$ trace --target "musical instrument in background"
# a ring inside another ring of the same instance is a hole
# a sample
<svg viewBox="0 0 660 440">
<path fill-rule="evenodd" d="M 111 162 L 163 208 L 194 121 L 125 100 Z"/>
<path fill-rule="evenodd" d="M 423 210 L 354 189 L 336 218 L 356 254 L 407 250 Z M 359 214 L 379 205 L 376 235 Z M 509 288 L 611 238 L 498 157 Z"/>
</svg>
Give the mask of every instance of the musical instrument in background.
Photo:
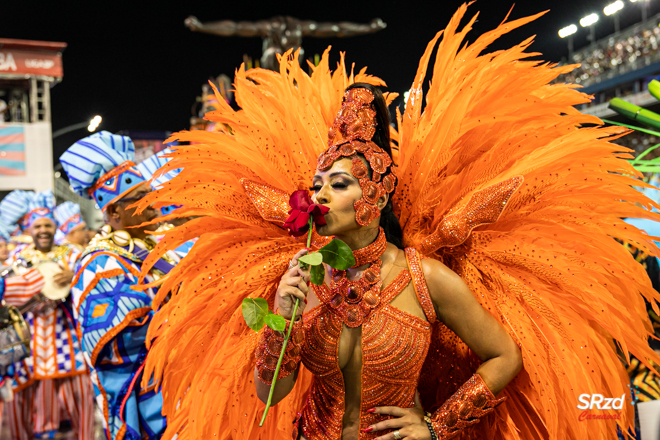
<svg viewBox="0 0 660 440">
<path fill-rule="evenodd" d="M 0 278 L 6 278 L 16 274 L 22 274 L 34 268 L 39 271 L 45 281 L 41 292 L 32 296 L 26 303 L 19 307 L 10 306 L 3 300 L 0 305 L 0 374 L 4 374 L 9 366 L 26 358 L 31 354 L 30 344 L 31 334 L 23 315 L 29 312 L 38 313 L 56 307 L 57 303 L 64 301 L 70 292 L 70 285 L 60 286 L 54 281 L 55 275 L 62 272 L 62 268 L 55 261 L 49 260 L 41 261 L 34 265 L 31 262 L 19 259 L 11 266 L 0 272 Z"/>
<path fill-rule="evenodd" d="M 19 311 L 23 314 L 30 312 L 35 313 L 46 311 L 46 309 L 55 307 L 58 302 L 64 301 L 70 292 L 70 285 L 60 286 L 54 282 L 54 275 L 62 272 L 62 268 L 55 261 L 47 260 L 41 261 L 34 265 L 24 260 L 18 260 L 12 267 L 7 277 L 13 273 L 22 274 L 33 268 L 40 272 L 44 280 L 44 286 L 40 293 L 33 295 L 26 303 L 19 307 Z"/>
<path fill-rule="evenodd" d="M 16 307 L 6 304 L 3 299 L 0 309 L 0 373 L 5 374 L 7 367 L 30 356 L 31 352 L 30 346 L 31 336 L 29 328 L 20 311 Z"/>
</svg>

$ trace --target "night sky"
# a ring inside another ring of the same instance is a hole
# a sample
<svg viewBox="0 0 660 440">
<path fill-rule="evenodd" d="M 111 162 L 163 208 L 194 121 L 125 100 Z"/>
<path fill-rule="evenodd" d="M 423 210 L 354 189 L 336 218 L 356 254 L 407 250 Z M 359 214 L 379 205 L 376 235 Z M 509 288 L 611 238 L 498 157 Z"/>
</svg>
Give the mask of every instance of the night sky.
<svg viewBox="0 0 660 440">
<path fill-rule="evenodd" d="M 259 20 L 281 15 L 320 21 L 351 21 L 365 23 L 378 16 L 387 23 L 387 28 L 375 34 L 345 39 L 303 39 L 308 58 L 332 45 L 333 60 L 337 60 L 339 51 L 346 51 L 348 64 L 355 62 L 358 68 L 368 65 L 368 72 L 384 79 L 388 84 L 388 90 L 402 92 L 408 89 L 415 73 L 418 61 L 428 41 L 445 26 L 461 2 L 456 0 L 391 0 L 342 2 L 242 1 L 226 2 L 170 1 L 166 2 L 122 1 L 100 2 L 32 1 L 5 0 L 0 7 L 0 37 L 67 42 L 68 46 L 63 55 L 64 81 L 52 89 L 52 121 L 54 130 L 89 119 L 97 113 L 103 116 L 102 129 L 114 132 L 124 129 L 175 131 L 189 128 L 189 120 L 194 102 L 208 78 L 223 73 L 231 76 L 246 54 L 257 60 L 261 54 L 261 38 L 225 38 L 193 32 L 184 26 L 184 18 L 193 14 L 203 22 L 226 19 L 237 20 Z M 598 12 L 602 19 L 597 24 L 597 37 L 601 38 L 614 31 L 613 19 L 603 16 L 602 9 L 611 0 L 524 0 L 515 5 L 511 17 L 517 18 L 550 9 L 549 13 L 533 23 L 514 32 L 497 44 L 494 49 L 514 44 L 531 35 L 538 35 L 531 49 L 543 53 L 546 60 L 557 61 L 568 54 L 566 42 L 557 36 L 557 30 L 592 12 Z M 469 8 L 468 15 L 481 11 L 475 32 L 468 37 L 472 42 L 477 34 L 491 29 L 502 21 L 513 3 L 501 0 L 480 0 Z M 640 20 L 640 7 L 625 0 L 626 6 L 620 13 L 622 29 Z M 80 130 L 55 140 L 55 159 L 73 142 L 89 133 Z M 575 39 L 575 49 L 587 45 L 586 30 L 580 29 Z M 660 12 L 660 0 L 651 0 L 650 15 Z"/>
</svg>

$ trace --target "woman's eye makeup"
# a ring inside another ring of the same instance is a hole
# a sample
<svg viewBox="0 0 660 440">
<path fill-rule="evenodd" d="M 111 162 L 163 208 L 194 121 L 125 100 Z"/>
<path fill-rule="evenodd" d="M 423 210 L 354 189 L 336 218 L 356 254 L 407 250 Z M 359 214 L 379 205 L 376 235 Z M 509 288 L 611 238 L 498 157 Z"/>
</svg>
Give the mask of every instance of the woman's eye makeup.
<svg viewBox="0 0 660 440">
<path fill-rule="evenodd" d="M 344 189 L 348 187 L 350 183 L 343 181 L 336 181 L 331 184 L 332 189 Z M 310 191 L 317 192 L 321 190 L 323 186 L 323 184 L 319 183 L 317 183 L 310 187 L 309 188 Z"/>
</svg>

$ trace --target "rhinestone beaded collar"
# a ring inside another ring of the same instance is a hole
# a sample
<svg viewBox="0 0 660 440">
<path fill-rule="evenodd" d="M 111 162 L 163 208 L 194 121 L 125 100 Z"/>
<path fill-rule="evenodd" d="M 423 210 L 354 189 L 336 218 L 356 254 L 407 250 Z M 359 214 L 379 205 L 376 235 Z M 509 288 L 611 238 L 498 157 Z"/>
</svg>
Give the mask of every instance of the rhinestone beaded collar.
<svg viewBox="0 0 660 440">
<path fill-rule="evenodd" d="M 330 296 L 329 305 L 342 317 L 342 321 L 349 327 L 358 327 L 364 322 L 379 303 L 382 284 L 380 273 L 382 262 L 380 258 L 383 254 L 387 245 L 384 230 L 380 227 L 378 237 L 373 243 L 366 247 L 353 252 L 356 262 L 355 268 L 370 263 L 372 264 L 364 271 L 361 278 L 357 280 L 349 280 L 346 275 L 346 271 L 333 269 L 331 281 L 329 288 Z"/>
<path fill-rule="evenodd" d="M 378 236 L 374 242 L 366 247 L 353 251 L 353 255 L 356 262 L 352 268 L 359 267 L 373 262 L 379 259 L 383 254 L 387 246 L 387 242 L 383 228 L 379 228 Z"/>
</svg>

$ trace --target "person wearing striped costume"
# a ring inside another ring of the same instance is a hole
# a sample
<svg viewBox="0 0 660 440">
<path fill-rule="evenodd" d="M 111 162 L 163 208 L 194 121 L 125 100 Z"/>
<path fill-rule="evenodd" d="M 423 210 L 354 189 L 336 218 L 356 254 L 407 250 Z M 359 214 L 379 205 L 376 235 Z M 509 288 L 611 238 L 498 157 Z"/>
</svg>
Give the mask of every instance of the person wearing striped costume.
<svg viewBox="0 0 660 440">
<path fill-rule="evenodd" d="M 9 253 L 8 244 L 10 241 L 10 235 L 14 228 L 4 222 L 0 218 L 0 270 L 4 270 L 8 266 L 2 266 L 2 263 L 7 264 Z M 7 377 L 0 377 L 0 430 L 2 426 L 4 407 L 4 399 L 13 397 L 10 390 L 8 394 L 6 388 L 11 388 L 10 382 Z"/>
<path fill-rule="evenodd" d="M 93 401 L 92 388 L 72 314 L 70 297 L 63 301 L 53 302 L 47 299 L 40 307 L 24 314 L 32 335 L 31 345 L 32 355 L 26 359 L 11 366 L 9 372 L 15 399 L 7 404 L 8 423 L 13 440 L 24 440 L 50 436 L 58 432 L 61 420 L 69 420 L 79 440 L 91 440 L 93 436 Z M 33 243 L 14 256 L 15 272 L 13 276 L 0 280 L 0 289 L 3 293 L 6 303 L 20 308 L 40 294 L 46 282 L 36 266 L 45 261 L 54 261 L 60 266 L 61 272 L 54 275 L 52 282 L 60 287 L 69 285 L 73 277 L 73 270 L 81 252 L 65 246 L 54 245 L 55 221 L 53 214 L 55 200 L 51 191 L 36 193 L 29 191 L 12 191 L 0 204 L 0 213 L 7 224 L 18 223 L 32 238 Z M 29 268 L 21 267 L 18 262 L 29 263 Z"/>
<path fill-rule="evenodd" d="M 78 321 L 85 357 L 92 371 L 91 375 L 97 402 L 102 409 L 107 437 L 111 440 L 159 438 L 166 426 L 165 417 L 161 415 L 163 396 L 152 387 L 141 388 L 143 363 L 147 353 L 146 338 L 147 330 L 153 316 L 152 301 L 157 292 L 153 289 L 133 290 L 137 286 L 142 263 L 156 243 L 148 233 L 157 229 L 158 213 L 152 206 L 139 213 L 131 206 L 152 190 L 134 163 L 134 146 L 130 138 L 103 132 L 78 140 L 59 158 L 73 188 L 80 195 L 93 198 L 102 210 L 106 224 L 86 248 L 77 267 L 73 283 L 74 312 Z M 176 255 L 170 252 L 167 261 L 161 259 L 148 276 L 147 282 L 153 281 L 169 271 L 176 262 Z"/>
<path fill-rule="evenodd" d="M 11 234 L 15 228 L 12 226 L 5 223 L 0 216 L 0 267 L 7 262 L 9 258 L 9 254 L 10 250 L 9 247 L 11 240 Z"/>
<path fill-rule="evenodd" d="M 9 258 L 12 262 L 14 257 L 23 250 L 32 244 L 32 237 L 25 231 L 24 231 L 22 226 L 18 224 L 9 224 L 10 230 L 10 241 L 8 244 Z M 20 198 L 26 198 L 30 197 L 29 195 L 32 191 L 15 190 L 11 192 L 14 193 L 14 197 L 20 197 L 17 195 L 24 193 Z M 3 216 L 0 212 L 0 220 L 6 222 L 7 216 Z M 9 218 L 14 218 L 10 214 Z"/>
<path fill-rule="evenodd" d="M 79 204 L 69 201 L 65 201 L 56 207 L 54 213 L 58 226 L 55 236 L 55 243 L 70 246 L 82 252 L 89 242 L 88 235 L 87 225 L 82 217 Z"/>
</svg>

